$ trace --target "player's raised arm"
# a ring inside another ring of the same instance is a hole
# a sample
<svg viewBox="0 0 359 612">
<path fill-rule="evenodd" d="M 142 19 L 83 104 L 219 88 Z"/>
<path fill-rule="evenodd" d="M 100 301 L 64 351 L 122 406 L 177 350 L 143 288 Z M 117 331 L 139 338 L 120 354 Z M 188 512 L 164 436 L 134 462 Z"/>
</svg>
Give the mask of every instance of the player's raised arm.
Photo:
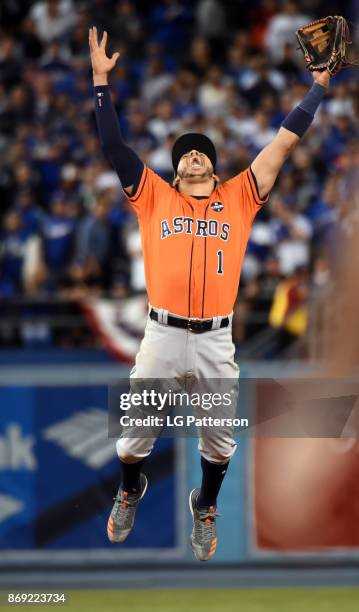
<svg viewBox="0 0 359 612">
<path fill-rule="evenodd" d="M 95 92 L 95 110 L 100 140 L 104 154 L 119 176 L 123 188 L 130 197 L 135 194 L 140 183 L 144 165 L 137 155 L 123 140 L 118 119 L 112 102 L 108 86 L 108 74 L 114 67 L 119 57 L 119 53 L 114 53 L 111 58 L 107 57 L 106 52 L 107 32 L 104 32 L 101 43 L 99 44 L 96 26 L 89 29 L 89 42 Z"/>
<path fill-rule="evenodd" d="M 299 141 L 311 124 L 315 113 L 321 101 L 326 94 L 329 83 L 330 77 L 329 73 L 325 70 L 324 72 L 313 72 L 314 84 L 310 90 L 298 106 L 290 112 L 283 122 L 282 125 L 273 141 L 260 152 L 251 165 L 252 170 L 256 178 L 259 195 L 262 199 L 270 192 L 281 168 L 293 148 Z"/>
</svg>

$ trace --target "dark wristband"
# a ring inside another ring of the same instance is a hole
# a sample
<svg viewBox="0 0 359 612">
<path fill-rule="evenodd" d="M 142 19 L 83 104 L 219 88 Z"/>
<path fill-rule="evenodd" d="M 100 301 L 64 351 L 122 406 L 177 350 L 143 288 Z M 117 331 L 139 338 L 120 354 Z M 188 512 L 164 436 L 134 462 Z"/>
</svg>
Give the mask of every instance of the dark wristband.
<svg viewBox="0 0 359 612">
<path fill-rule="evenodd" d="M 310 126 L 314 117 L 314 115 L 320 103 L 326 94 L 327 90 L 324 86 L 314 83 L 311 89 L 297 107 L 293 109 L 283 121 L 282 126 L 300 137 L 302 137 Z"/>
<path fill-rule="evenodd" d="M 327 88 L 317 83 L 314 83 L 310 90 L 303 99 L 298 106 L 301 109 L 314 117 L 314 115 L 322 100 L 325 96 L 327 92 Z"/>
</svg>

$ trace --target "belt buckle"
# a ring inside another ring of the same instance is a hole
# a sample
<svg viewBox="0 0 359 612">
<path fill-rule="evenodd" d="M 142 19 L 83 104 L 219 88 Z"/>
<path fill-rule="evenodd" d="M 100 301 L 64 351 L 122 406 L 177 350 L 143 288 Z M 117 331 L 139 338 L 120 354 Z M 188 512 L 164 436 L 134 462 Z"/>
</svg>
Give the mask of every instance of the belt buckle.
<svg viewBox="0 0 359 612">
<path fill-rule="evenodd" d="M 202 329 L 201 328 L 201 323 L 200 319 L 192 318 L 194 319 L 189 319 L 188 322 L 187 328 L 190 332 L 195 333 L 201 333 Z"/>
</svg>

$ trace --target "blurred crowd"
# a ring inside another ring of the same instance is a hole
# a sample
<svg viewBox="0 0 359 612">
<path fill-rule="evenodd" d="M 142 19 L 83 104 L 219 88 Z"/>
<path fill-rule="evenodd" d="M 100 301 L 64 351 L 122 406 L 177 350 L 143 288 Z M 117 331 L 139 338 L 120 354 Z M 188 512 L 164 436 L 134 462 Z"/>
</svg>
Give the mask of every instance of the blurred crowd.
<svg viewBox="0 0 359 612">
<path fill-rule="evenodd" d="M 112 94 L 125 139 L 151 168 L 168 180 L 172 180 L 171 147 L 177 135 L 184 131 L 201 131 L 211 137 L 219 151 L 218 173 L 222 181 L 245 169 L 261 149 L 272 140 L 286 114 L 303 98 L 311 83 L 294 36 L 296 28 L 327 13 L 342 14 L 357 23 L 358 3 L 315 0 L 191 1 L 88 0 L 80 3 L 69 0 L 25 1 L 0 2 L 0 300 L 39 296 L 76 300 L 92 295 L 120 297 L 145 289 L 139 234 L 133 213 L 123 195 L 117 177 L 102 156 L 95 124 L 87 29 L 94 25 L 109 32 L 110 52 L 120 50 L 120 59 L 110 78 Z M 240 342 L 270 325 L 285 330 L 284 340 L 302 334 L 306 327 L 302 304 L 329 282 L 344 233 L 350 230 L 358 212 L 359 154 L 359 84 L 355 68 L 347 68 L 332 80 L 331 88 L 310 129 L 283 168 L 268 204 L 256 218 L 247 250 L 236 311 L 235 336 Z M 292 314 L 302 312 L 299 324 L 291 325 Z"/>
</svg>

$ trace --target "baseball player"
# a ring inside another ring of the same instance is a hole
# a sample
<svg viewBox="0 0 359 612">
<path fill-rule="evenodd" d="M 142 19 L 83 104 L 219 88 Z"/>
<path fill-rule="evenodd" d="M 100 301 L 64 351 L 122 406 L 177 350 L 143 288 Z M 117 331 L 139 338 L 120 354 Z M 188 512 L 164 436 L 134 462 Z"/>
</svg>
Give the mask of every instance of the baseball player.
<svg viewBox="0 0 359 612">
<path fill-rule="evenodd" d="M 150 308 L 145 332 L 131 377 L 181 379 L 192 376 L 198 379 L 238 379 L 239 370 L 235 362 L 231 330 L 232 312 L 237 293 L 241 268 L 252 223 L 257 213 L 266 202 L 279 171 L 292 149 L 310 126 L 315 112 L 326 93 L 330 77 L 327 71 L 313 73 L 314 84 L 302 101 L 286 118 L 273 141 L 260 152 L 249 168 L 222 184 L 216 174 L 216 151 L 212 141 L 203 134 L 189 133 L 181 135 L 173 146 L 172 157 L 175 176 L 172 187 L 142 162 L 133 150 L 124 143 L 108 87 L 108 74 L 115 66 L 119 53 L 106 57 L 107 32 L 100 42 L 94 26 L 89 32 L 97 124 L 103 152 L 118 174 L 122 187 L 138 218 L 141 235 Z M 217 498 L 231 458 L 236 449 L 231 430 L 223 428 L 214 435 L 207 431 L 199 431 L 199 448 L 203 476 L 201 486 L 191 491 L 189 503 L 193 519 L 191 542 L 194 554 L 198 560 L 208 560 L 216 550 L 216 516 Z M 136 509 L 147 488 L 147 479 L 142 470 L 146 459 L 152 450 L 156 438 L 141 437 L 140 430 L 138 437 L 121 437 L 117 443 L 117 451 L 122 467 L 123 480 L 108 522 L 108 537 L 112 543 L 124 542 L 133 527 Z"/>
</svg>

